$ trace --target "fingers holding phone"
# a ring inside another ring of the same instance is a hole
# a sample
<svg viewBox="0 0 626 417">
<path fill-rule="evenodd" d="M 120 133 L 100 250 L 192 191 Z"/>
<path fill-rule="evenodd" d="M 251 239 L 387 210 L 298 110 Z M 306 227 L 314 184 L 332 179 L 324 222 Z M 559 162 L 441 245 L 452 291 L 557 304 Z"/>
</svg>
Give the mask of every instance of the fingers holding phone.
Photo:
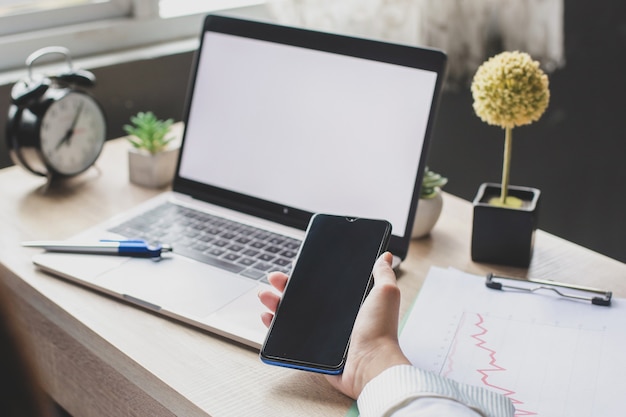
<svg viewBox="0 0 626 417">
<path fill-rule="evenodd" d="M 280 301 L 280 295 L 273 291 L 270 290 L 260 291 L 258 296 L 263 305 L 269 309 L 269 312 L 264 312 L 261 316 L 262 321 L 266 327 L 270 327 L 272 319 Z M 269 273 L 268 280 L 272 286 L 282 294 L 288 281 L 288 276 L 280 272 Z"/>
</svg>

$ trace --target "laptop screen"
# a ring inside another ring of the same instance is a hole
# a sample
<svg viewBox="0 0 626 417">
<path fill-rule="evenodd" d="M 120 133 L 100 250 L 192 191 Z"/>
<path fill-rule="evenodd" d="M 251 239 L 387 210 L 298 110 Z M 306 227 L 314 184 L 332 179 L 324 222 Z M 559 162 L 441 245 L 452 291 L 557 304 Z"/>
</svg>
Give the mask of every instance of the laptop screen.
<svg viewBox="0 0 626 417">
<path fill-rule="evenodd" d="M 316 212 L 385 219 L 392 223 L 394 236 L 405 238 L 411 231 L 412 213 L 426 153 L 427 140 L 442 67 L 426 68 L 390 62 L 358 52 L 388 48 L 387 44 L 316 33 L 308 38 L 309 42 L 321 35 L 323 39 L 310 45 L 298 44 L 298 36 L 288 36 L 281 42 L 280 30 L 290 30 L 301 37 L 307 31 L 261 24 L 262 34 L 278 28 L 277 36 L 250 36 L 250 32 L 211 30 L 210 21 L 203 35 L 186 122 L 186 129 L 177 178 L 178 183 L 204 185 L 227 200 L 229 196 L 243 204 L 258 205 L 259 209 L 273 207 L 281 214 L 302 217 L 304 227 L 309 215 Z M 410 57 L 414 48 L 401 47 L 402 54 Z M 342 48 L 351 53 L 336 50 L 337 43 L 345 42 Z"/>
</svg>

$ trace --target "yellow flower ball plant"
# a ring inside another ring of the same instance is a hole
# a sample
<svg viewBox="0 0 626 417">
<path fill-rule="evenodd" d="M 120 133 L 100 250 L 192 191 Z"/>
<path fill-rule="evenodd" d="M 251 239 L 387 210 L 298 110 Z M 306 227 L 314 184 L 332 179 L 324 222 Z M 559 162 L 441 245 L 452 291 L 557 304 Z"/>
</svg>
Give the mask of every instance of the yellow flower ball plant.
<svg viewBox="0 0 626 417">
<path fill-rule="evenodd" d="M 488 204 L 511 207 L 521 207 L 522 201 L 514 197 L 508 196 L 509 177 L 512 141 L 512 128 L 519 126 L 526 125 L 538 120 L 544 112 L 548 105 L 550 96 L 548 78 L 539 66 L 539 62 L 535 61 L 526 53 L 515 51 L 513 52 L 503 52 L 490 58 L 479 67 L 473 79 L 471 87 L 474 111 L 481 120 L 491 125 L 501 126 L 505 131 L 505 141 L 502 176 L 501 197 L 490 200 Z"/>
</svg>

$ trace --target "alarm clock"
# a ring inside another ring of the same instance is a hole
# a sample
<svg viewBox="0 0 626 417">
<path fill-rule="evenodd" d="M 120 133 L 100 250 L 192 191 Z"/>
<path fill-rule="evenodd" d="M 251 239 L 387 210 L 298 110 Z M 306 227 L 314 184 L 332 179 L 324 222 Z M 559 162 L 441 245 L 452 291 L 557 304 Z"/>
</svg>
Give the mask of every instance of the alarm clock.
<svg viewBox="0 0 626 417">
<path fill-rule="evenodd" d="M 36 51 L 27 58 L 28 78 L 17 82 L 13 87 L 6 130 L 7 144 L 10 156 L 14 163 L 23 167 L 34 174 L 48 177 L 49 183 L 53 178 L 74 176 L 86 170 L 94 164 L 100 154 L 106 139 L 106 119 L 101 106 L 94 98 L 84 90 L 95 85 L 95 76 L 89 71 L 73 69 L 71 58 L 68 50 L 63 47 L 47 47 Z M 60 54 L 64 56 L 68 67 L 66 71 L 50 76 L 38 76 L 33 74 L 32 66 L 38 58 L 50 54 Z"/>
</svg>

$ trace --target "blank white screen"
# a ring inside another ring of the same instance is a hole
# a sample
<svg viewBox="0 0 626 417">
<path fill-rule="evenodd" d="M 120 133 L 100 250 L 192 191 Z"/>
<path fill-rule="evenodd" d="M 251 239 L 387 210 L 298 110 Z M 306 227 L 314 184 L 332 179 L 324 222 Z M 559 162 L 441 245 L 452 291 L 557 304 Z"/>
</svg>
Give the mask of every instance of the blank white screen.
<svg viewBox="0 0 626 417">
<path fill-rule="evenodd" d="M 407 67 L 218 33 L 208 32 L 205 36 L 188 123 L 180 172 L 181 177 L 307 211 L 385 219 L 392 223 L 394 235 L 404 235 L 436 82 L 436 73 Z"/>
</svg>

